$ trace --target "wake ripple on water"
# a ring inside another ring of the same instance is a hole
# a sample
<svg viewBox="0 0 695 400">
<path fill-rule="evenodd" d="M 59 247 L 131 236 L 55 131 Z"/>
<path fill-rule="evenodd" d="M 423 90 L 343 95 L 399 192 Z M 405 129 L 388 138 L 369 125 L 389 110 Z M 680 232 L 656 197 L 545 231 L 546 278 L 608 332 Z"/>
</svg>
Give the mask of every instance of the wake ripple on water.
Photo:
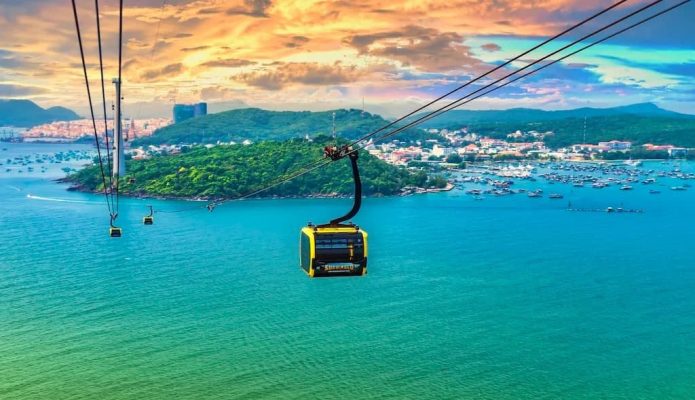
<svg viewBox="0 0 695 400">
<path fill-rule="evenodd" d="M 27 194 L 27 198 L 31 200 L 47 201 L 52 202 L 66 203 L 83 204 L 101 204 L 94 201 L 79 200 L 75 200 L 59 198 L 44 197 L 35 195 Z"/>
</svg>

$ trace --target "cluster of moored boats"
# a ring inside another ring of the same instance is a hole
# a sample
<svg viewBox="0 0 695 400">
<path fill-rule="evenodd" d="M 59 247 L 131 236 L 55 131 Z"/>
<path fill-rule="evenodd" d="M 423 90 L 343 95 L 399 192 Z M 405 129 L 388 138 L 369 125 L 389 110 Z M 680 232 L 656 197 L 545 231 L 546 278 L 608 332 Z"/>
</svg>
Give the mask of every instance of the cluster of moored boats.
<svg viewBox="0 0 695 400">
<path fill-rule="evenodd" d="M 514 183 L 514 181 L 508 180 L 490 180 L 481 182 L 493 186 L 488 189 L 471 189 L 466 191 L 465 193 L 471 195 L 476 196 L 476 198 L 481 198 L 480 196 L 485 195 L 502 196 L 520 194 L 525 194 L 531 198 L 539 198 L 543 197 L 543 189 L 528 190 L 523 188 L 513 189 L 511 187 Z M 564 196 L 558 193 L 552 193 L 547 196 L 551 199 L 562 199 Z"/>
<path fill-rule="evenodd" d="M 48 169 L 47 165 L 52 164 L 72 163 L 82 161 L 92 161 L 92 155 L 86 151 L 79 151 L 69 150 L 71 151 L 59 152 L 52 154 L 38 154 L 18 156 L 4 160 L 0 160 L 0 167 L 5 167 L 4 172 L 9 173 L 15 171 L 19 173 L 28 172 L 34 172 L 35 168 L 39 168 L 40 173 L 46 173 Z M 67 170 L 67 168 L 62 169 Z"/>
<path fill-rule="evenodd" d="M 633 185 L 639 183 L 643 185 L 652 185 L 657 183 L 657 178 L 667 178 L 683 180 L 695 180 L 695 173 L 683 173 L 678 166 L 670 171 L 657 171 L 653 169 L 644 169 L 629 168 L 620 165 L 594 164 L 587 165 L 579 164 L 556 164 L 549 167 L 553 171 L 539 175 L 551 184 L 557 183 L 570 184 L 574 187 L 580 188 L 586 186 L 590 186 L 596 189 L 601 189 L 612 186 L 618 186 L 620 190 L 627 191 L 633 190 Z M 691 186 L 687 184 L 671 186 L 671 190 L 678 191 L 684 191 Z M 658 194 L 661 190 L 651 189 L 649 193 Z M 568 171 L 572 174 L 564 174 L 556 171 Z"/>
<path fill-rule="evenodd" d="M 547 171 L 535 176 L 530 174 L 516 177 L 514 179 L 533 182 L 539 179 L 543 179 L 549 184 L 563 184 L 570 185 L 575 188 L 591 187 L 597 189 L 616 187 L 623 191 L 632 191 L 636 185 L 648 186 L 652 185 L 657 186 L 658 178 L 666 178 L 686 181 L 695 180 L 695 174 L 682 172 L 678 166 L 669 171 L 663 170 L 645 169 L 635 168 L 635 165 L 559 163 L 538 165 Z M 469 183 L 488 186 L 488 188 L 467 190 L 466 193 L 480 199 L 482 195 L 503 196 L 524 193 L 531 198 L 543 198 L 543 193 L 542 189 L 530 190 L 513 188 L 515 180 L 509 178 L 507 174 L 499 174 L 500 168 L 478 171 L 479 175 L 471 175 L 456 179 L 456 183 Z M 674 191 L 684 191 L 692 186 L 688 183 L 669 187 Z M 554 199 L 563 199 L 563 195 L 559 193 L 550 193 L 547 198 Z M 662 193 L 658 188 L 649 189 L 649 194 L 657 194 Z M 532 172 L 532 168 L 524 167 L 524 171 Z M 500 177 L 504 179 L 494 179 Z"/>
<path fill-rule="evenodd" d="M 621 207 L 607 207 L 603 209 L 594 209 L 576 208 L 572 208 L 570 207 L 566 210 L 577 212 L 595 212 L 618 213 L 642 213 L 645 211 L 641 209 L 633 209 Z"/>
</svg>

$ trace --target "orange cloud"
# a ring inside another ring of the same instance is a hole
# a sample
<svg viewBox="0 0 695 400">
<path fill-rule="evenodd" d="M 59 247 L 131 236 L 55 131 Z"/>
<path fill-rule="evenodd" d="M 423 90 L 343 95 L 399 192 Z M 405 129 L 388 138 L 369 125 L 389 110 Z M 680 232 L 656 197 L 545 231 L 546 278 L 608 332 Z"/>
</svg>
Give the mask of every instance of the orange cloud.
<svg viewBox="0 0 695 400">
<path fill-rule="evenodd" d="M 232 78 L 245 84 L 267 90 L 278 90 L 283 88 L 288 85 L 296 84 L 313 85 L 332 85 L 356 81 L 359 75 L 355 67 L 343 66 L 339 63 L 331 65 L 323 65 L 316 63 L 282 63 L 269 70 L 263 70 L 239 74 Z"/>
<path fill-rule="evenodd" d="M 509 49 L 487 39 L 475 41 L 481 35 L 539 36 L 555 33 L 583 16 L 607 5 L 606 1 L 592 0 L 450 0 L 186 0 L 172 1 L 141 0 L 125 3 L 124 90 L 132 102 L 146 102 L 155 99 L 194 99 L 204 91 L 209 98 L 238 98 L 249 103 L 272 100 L 278 104 L 313 98 L 319 89 L 336 96 L 337 101 L 360 102 L 364 92 L 377 90 L 391 98 L 417 97 L 419 88 L 447 83 L 459 76 L 483 72 Z M 28 0 L 4 3 L 0 11 L 3 41 L 0 45 L 0 74 L 5 85 L 40 88 L 44 91 L 24 91 L 27 97 L 52 98 L 53 104 L 84 107 L 85 97 L 82 73 L 71 10 L 63 0 Z M 116 75 L 116 44 L 117 10 L 112 2 L 104 2 L 101 12 L 106 74 L 108 78 Z M 92 82 L 98 77 L 95 17 L 92 2 L 79 0 L 80 19 Z"/>
<path fill-rule="evenodd" d="M 163 67 L 162 68 L 150 69 L 144 72 L 139 76 L 141 81 L 150 82 L 148 81 L 159 80 L 179 76 L 184 70 L 183 64 L 179 63 L 174 64 L 170 64 Z"/>
</svg>

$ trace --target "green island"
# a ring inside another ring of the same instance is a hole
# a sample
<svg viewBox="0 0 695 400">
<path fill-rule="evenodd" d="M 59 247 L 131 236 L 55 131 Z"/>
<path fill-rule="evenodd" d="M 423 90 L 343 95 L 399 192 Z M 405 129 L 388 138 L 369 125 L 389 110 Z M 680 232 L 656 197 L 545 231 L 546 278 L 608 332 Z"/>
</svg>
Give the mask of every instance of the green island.
<svg viewBox="0 0 695 400">
<path fill-rule="evenodd" d="M 170 155 L 158 155 L 142 160 L 126 160 L 127 175 L 121 179 L 120 194 L 131 196 L 191 199 L 232 199 L 249 193 L 276 182 L 279 177 L 284 177 L 317 160 L 321 160 L 323 147 L 335 141 L 326 137 L 320 137 L 313 141 L 298 139 L 283 141 L 267 141 L 249 145 L 184 146 L 180 154 Z M 364 194 L 368 196 L 388 196 L 412 192 L 416 188 L 444 188 L 447 184 L 446 180 L 438 176 L 428 176 L 425 172 L 409 170 L 388 164 L 366 152 L 360 152 L 359 162 Z M 346 158 L 330 164 L 259 194 L 258 197 L 339 197 L 352 195 L 354 189 L 351 169 Z M 65 180 L 73 185 L 72 190 L 91 191 L 95 192 L 104 190 L 98 165 L 92 165 L 68 176 Z"/>
</svg>

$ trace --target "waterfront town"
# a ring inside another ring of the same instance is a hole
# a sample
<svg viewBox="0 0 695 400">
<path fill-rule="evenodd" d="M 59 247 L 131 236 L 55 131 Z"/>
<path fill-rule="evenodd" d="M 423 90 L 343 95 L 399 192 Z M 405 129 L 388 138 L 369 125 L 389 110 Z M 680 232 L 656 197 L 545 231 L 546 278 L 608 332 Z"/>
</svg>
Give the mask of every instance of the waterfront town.
<svg viewBox="0 0 695 400">
<path fill-rule="evenodd" d="M 93 138 L 93 129 L 92 121 L 88 119 L 80 119 L 82 120 L 64 121 L 59 121 L 36 126 L 21 132 L 22 139 L 26 142 L 70 142 L 85 138 Z M 123 126 L 123 131 L 127 139 L 134 139 L 151 135 L 158 129 L 170 124 L 172 120 L 164 118 L 151 118 L 149 119 L 125 119 Z M 96 123 L 98 133 L 104 131 L 104 120 L 97 120 Z M 107 128 L 111 133 L 113 130 L 113 119 L 107 120 Z"/>
<path fill-rule="evenodd" d="M 492 138 L 464 128 L 454 130 L 430 128 L 423 130 L 428 139 L 407 141 L 397 140 L 370 142 L 363 149 L 392 165 L 421 167 L 429 165 L 455 167 L 465 162 L 508 161 L 527 160 L 580 162 L 597 160 L 636 159 L 692 158 L 695 154 L 695 149 L 689 149 L 670 144 L 634 144 L 628 141 L 612 140 L 595 143 L 578 143 L 559 148 L 548 147 L 545 139 L 555 135 L 553 131 L 540 132 L 532 130 L 526 131 L 517 130 L 500 137 Z M 132 140 L 152 135 L 160 128 L 189 119 L 207 115 L 207 103 L 177 104 L 172 109 L 172 118 L 124 119 L 123 129 L 127 150 L 133 158 L 140 159 L 156 154 L 176 154 L 185 146 L 197 145 L 193 143 L 181 143 L 142 147 L 131 147 Z M 94 130 L 91 120 L 83 119 L 71 121 L 59 121 L 36 126 L 28 129 L 0 128 L 0 140 L 34 142 L 72 142 L 80 140 L 91 140 Z M 113 135 L 113 119 L 96 121 L 97 132 L 106 130 Z M 237 144 L 246 145 L 252 144 L 251 140 L 242 140 Z M 224 143 L 219 142 L 214 145 L 236 145 L 236 142 Z M 308 132 L 305 139 L 311 140 Z"/>
<path fill-rule="evenodd" d="M 397 139 L 386 142 L 370 140 L 364 147 L 364 151 L 390 164 L 412 169 L 426 170 L 438 176 L 443 175 L 445 185 L 435 188 L 405 187 L 401 195 L 447 190 L 458 187 L 477 200 L 482 200 L 486 196 L 503 196 L 524 193 L 531 198 L 543 197 L 543 191 L 534 185 L 538 179 L 550 184 L 563 184 L 574 189 L 587 186 L 597 189 L 616 186 L 622 191 L 630 191 L 637 182 L 649 187 L 649 194 L 660 194 L 659 186 L 665 185 L 673 191 L 684 191 L 691 187 L 687 181 L 695 180 L 695 173 L 681 171 L 677 164 L 656 168 L 638 168 L 644 159 L 667 159 L 676 160 L 688 158 L 695 154 L 695 150 L 672 145 L 634 144 L 628 141 L 613 140 L 594 143 L 581 143 L 554 149 L 548 147 L 544 140 L 554 132 L 518 131 L 507 134 L 505 139 L 487 137 L 467 130 L 427 129 L 427 139 L 408 141 Z M 70 142 L 90 137 L 94 130 L 89 120 L 55 122 L 19 132 L 25 141 Z M 2 164 L 6 173 L 33 171 L 33 164 L 40 164 L 41 174 L 48 171 L 47 164 L 58 164 L 72 160 L 87 160 L 94 156 L 85 151 L 40 157 L 8 159 Z M 178 154 L 193 146 L 244 146 L 254 144 L 251 140 L 210 144 L 183 143 L 141 147 L 133 147 L 131 139 L 126 144 L 128 158 L 145 159 L 162 154 Z M 127 138 L 133 139 L 150 135 L 158 129 L 171 123 L 168 119 L 150 119 L 146 120 L 127 120 L 123 127 Z M 562 190 L 547 194 L 549 199 L 563 199 Z M 598 209 L 604 211 L 628 212 L 631 210 L 621 207 Z M 98 131 L 104 129 L 102 120 L 97 126 Z M 610 160 L 623 160 L 618 163 L 605 163 Z M 304 139 L 310 141 L 311 137 L 307 134 Z M 113 131 L 110 123 L 107 130 Z M 640 155 L 633 159 L 632 154 Z M 71 169 L 63 168 L 66 173 Z"/>
<path fill-rule="evenodd" d="M 525 132 L 517 131 L 507 135 L 507 140 L 495 139 L 468 132 L 466 129 L 451 131 L 447 130 L 429 129 L 429 133 L 439 135 L 440 139 L 432 139 L 425 142 L 401 146 L 398 141 L 375 144 L 371 143 L 365 148 L 372 154 L 392 164 L 401 165 L 408 165 L 413 162 L 458 164 L 463 161 L 500 161 L 523 160 L 568 161 L 584 161 L 621 158 L 619 156 L 627 157 L 635 148 L 631 142 L 614 140 L 590 144 L 582 143 L 556 149 L 548 148 L 542 138 L 553 135 L 553 131 L 541 133 L 533 131 Z M 695 149 L 688 149 L 672 145 L 661 145 L 645 144 L 640 146 L 641 154 L 654 155 L 646 158 L 662 158 L 666 155 L 670 158 L 682 158 L 695 153 Z M 521 143 L 519 139 L 530 139 Z"/>
</svg>

